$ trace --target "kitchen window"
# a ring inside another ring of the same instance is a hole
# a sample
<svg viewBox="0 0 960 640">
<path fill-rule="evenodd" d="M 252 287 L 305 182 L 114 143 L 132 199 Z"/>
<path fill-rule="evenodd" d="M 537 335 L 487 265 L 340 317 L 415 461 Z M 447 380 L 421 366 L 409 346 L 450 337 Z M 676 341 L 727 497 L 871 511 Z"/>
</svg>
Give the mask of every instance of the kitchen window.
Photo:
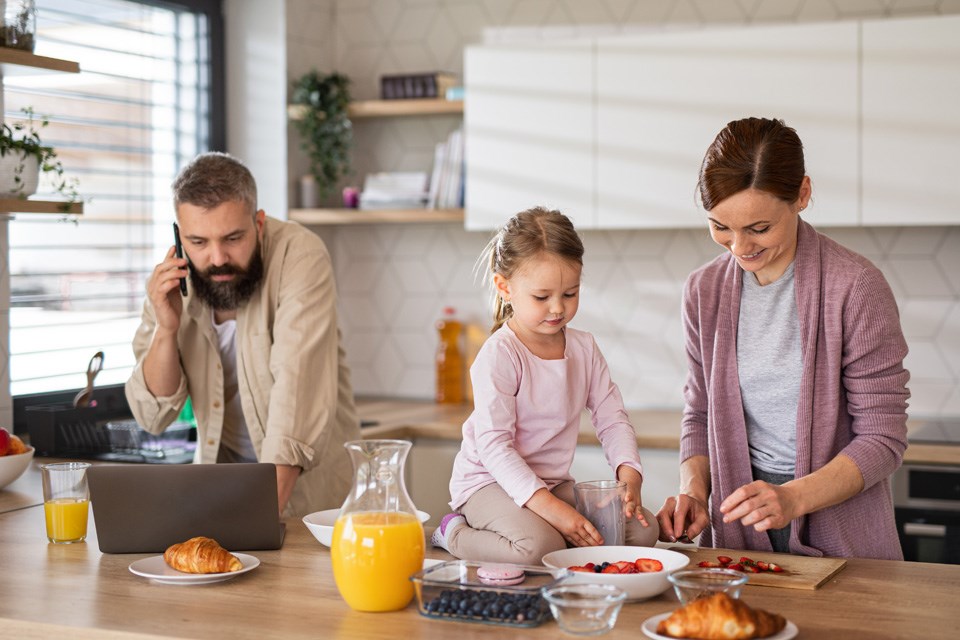
<svg viewBox="0 0 960 640">
<path fill-rule="evenodd" d="M 76 178 L 86 203 L 83 217 L 65 221 L 62 216 L 19 215 L 9 226 L 11 394 L 15 396 L 82 387 L 88 359 L 97 351 L 105 352 L 105 367 L 97 380 L 98 385 L 124 383 L 134 364 L 131 342 L 140 317 L 147 276 L 172 242 L 173 213 L 169 186 L 178 170 L 199 152 L 223 148 L 222 30 L 220 0 L 172 2 L 138 2 L 130 0 L 37 0 L 38 24 L 36 54 L 78 61 L 82 73 L 5 77 L 4 117 L 8 123 L 23 117 L 22 108 L 29 106 L 51 123 L 40 134 L 45 143 L 55 147 L 68 175 Z"/>
</svg>

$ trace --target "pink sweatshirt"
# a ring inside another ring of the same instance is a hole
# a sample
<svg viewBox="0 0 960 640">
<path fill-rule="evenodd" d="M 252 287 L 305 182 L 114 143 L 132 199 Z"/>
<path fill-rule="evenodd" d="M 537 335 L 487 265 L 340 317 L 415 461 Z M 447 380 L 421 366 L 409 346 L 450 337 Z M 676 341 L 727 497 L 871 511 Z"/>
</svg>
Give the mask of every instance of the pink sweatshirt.
<svg viewBox="0 0 960 640">
<path fill-rule="evenodd" d="M 562 482 L 573 480 L 569 472 L 575 452 L 583 408 L 590 410 L 594 427 L 612 470 L 626 463 L 642 473 L 634 430 L 624 409 L 621 394 L 611 379 L 606 362 L 591 334 L 566 327 L 565 358 L 558 360 L 543 360 L 529 351 L 509 327 L 505 325 L 487 339 L 471 368 L 475 409 L 463 426 L 463 442 L 455 462 L 450 483 L 451 507 L 457 510 L 476 490 L 496 482 L 522 507 L 539 488 L 551 489 Z"/>
</svg>

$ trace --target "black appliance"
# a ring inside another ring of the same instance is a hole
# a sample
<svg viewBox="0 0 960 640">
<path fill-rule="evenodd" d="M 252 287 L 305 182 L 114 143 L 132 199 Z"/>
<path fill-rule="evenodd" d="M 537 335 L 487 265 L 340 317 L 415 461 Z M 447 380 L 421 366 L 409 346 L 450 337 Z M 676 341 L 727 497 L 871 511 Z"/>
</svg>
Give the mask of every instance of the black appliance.
<svg viewBox="0 0 960 640">
<path fill-rule="evenodd" d="M 897 527 L 905 559 L 911 561 L 960 564 L 960 466 L 946 465 L 926 465 L 906 463 L 893 476 L 893 493 Z M 909 442 L 960 447 L 960 421 L 936 420 L 928 422 L 910 434 Z"/>
</svg>

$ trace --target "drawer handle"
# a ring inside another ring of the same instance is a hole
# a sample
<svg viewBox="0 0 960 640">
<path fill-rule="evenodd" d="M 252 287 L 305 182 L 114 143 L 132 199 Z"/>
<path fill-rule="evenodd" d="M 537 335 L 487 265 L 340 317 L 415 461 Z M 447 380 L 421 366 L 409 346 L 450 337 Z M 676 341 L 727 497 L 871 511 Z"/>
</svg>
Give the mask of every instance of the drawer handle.
<svg viewBox="0 0 960 640">
<path fill-rule="evenodd" d="M 904 524 L 903 528 L 905 535 L 933 537 L 946 537 L 946 531 L 947 529 L 945 525 L 941 525 L 921 523 L 913 523 L 909 522 Z"/>
</svg>

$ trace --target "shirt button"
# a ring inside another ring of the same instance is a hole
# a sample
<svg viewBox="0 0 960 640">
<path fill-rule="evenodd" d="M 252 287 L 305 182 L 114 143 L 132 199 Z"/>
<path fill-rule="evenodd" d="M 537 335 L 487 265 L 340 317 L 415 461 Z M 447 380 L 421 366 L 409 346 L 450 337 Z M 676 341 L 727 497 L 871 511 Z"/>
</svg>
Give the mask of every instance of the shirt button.
<svg viewBox="0 0 960 640">
<path fill-rule="evenodd" d="M 219 401 L 215 401 L 213 404 L 213 408 L 215 408 L 215 409 L 220 407 L 220 405 Z"/>
<path fill-rule="evenodd" d="M 208 439 L 207 444 L 211 446 L 212 446 L 215 444 L 215 440 L 213 439 Z"/>
</svg>

